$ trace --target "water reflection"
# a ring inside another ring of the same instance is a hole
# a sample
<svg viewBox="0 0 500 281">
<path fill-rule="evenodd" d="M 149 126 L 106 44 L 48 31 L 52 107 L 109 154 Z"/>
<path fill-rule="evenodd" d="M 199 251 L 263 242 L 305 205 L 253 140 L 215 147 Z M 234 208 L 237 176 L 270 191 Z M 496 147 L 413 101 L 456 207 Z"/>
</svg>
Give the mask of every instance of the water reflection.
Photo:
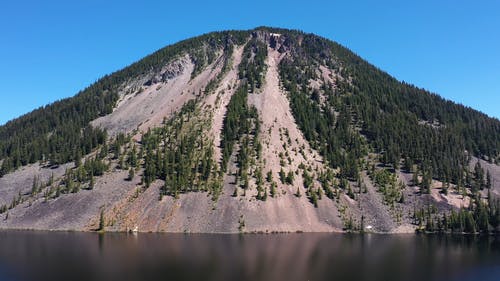
<svg viewBox="0 0 500 281">
<path fill-rule="evenodd" d="M 498 239 L 487 237 L 452 237 L 448 236 L 382 235 L 296 234 L 251 235 L 163 234 L 116 234 L 23 232 L 0 232 L 0 280 L 168 280 L 388 280 L 480 280 L 498 280 L 500 276 L 500 247 Z"/>
</svg>

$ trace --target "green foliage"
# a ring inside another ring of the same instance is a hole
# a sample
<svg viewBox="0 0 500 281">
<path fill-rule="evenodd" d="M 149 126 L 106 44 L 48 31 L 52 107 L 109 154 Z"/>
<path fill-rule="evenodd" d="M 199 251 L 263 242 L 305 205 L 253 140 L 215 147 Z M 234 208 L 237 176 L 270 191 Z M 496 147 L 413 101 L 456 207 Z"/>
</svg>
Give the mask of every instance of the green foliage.
<svg viewBox="0 0 500 281">
<path fill-rule="evenodd" d="M 252 92 L 254 92 L 256 88 L 261 88 L 263 81 L 264 72 L 265 66 L 265 60 L 267 56 L 267 45 L 263 42 L 254 37 L 245 45 L 242 56 L 242 60 L 239 66 L 239 75 L 240 79 L 245 79 L 248 85 L 248 89 Z"/>
<path fill-rule="evenodd" d="M 248 90 L 246 85 L 244 84 L 235 91 L 227 107 L 227 111 L 223 123 L 221 142 L 223 170 L 225 171 L 227 167 L 227 163 L 233 151 L 233 148 L 236 142 L 244 135 L 251 134 L 255 128 L 254 124 L 257 117 L 257 112 L 255 108 L 248 106 L 247 101 Z"/>
<path fill-rule="evenodd" d="M 95 180 L 93 175 L 90 177 L 88 189 L 91 190 L 94 188 L 95 184 Z"/>
<path fill-rule="evenodd" d="M 488 202 L 484 202 L 480 197 L 476 197 L 468 208 L 461 208 L 457 211 L 452 209 L 450 213 L 448 214 L 439 215 L 435 207 L 429 206 L 414 211 L 414 223 L 419 226 L 419 231 L 431 232 L 458 233 L 488 233 L 495 232 L 498 228 L 500 221 L 500 201 L 497 199 L 495 200 L 489 197 Z"/>
<path fill-rule="evenodd" d="M 384 199 L 384 203 L 394 208 L 395 203 L 400 203 L 404 202 L 404 197 L 402 192 L 404 189 L 404 183 L 398 183 L 397 180 L 396 175 L 392 173 L 386 169 L 382 169 L 376 171 L 373 176 L 373 179 L 378 189 L 382 194 Z"/>
<path fill-rule="evenodd" d="M 311 175 L 306 171 L 308 170 L 304 170 L 302 175 L 303 179 L 303 184 L 305 186 L 303 187 L 307 189 L 311 187 L 313 183 L 313 179 Z"/>
<path fill-rule="evenodd" d="M 0 214 L 2 214 L 8 211 L 8 206 L 4 204 L 5 205 L 0 206 Z"/>
<path fill-rule="evenodd" d="M 159 72 L 165 65 L 184 54 L 189 54 L 195 65 L 193 75 L 200 72 L 206 65 L 214 61 L 216 50 L 227 48 L 233 44 L 242 44 L 250 34 L 248 31 L 230 31 L 226 32 L 216 32 L 189 39 L 161 49 L 133 64 L 119 71 L 105 76 L 79 93 L 74 97 L 61 100 L 32 112 L 9 122 L 0 128 L 0 157 L 3 161 L 0 170 L 0 177 L 21 166 L 41 160 L 48 160 L 50 165 L 57 165 L 77 160 L 81 155 L 85 155 L 104 142 L 107 136 L 105 131 L 90 127 L 89 122 L 99 117 L 111 113 L 118 98 L 118 92 L 123 83 L 134 77 L 138 77 Z"/>
<path fill-rule="evenodd" d="M 128 181 L 132 181 L 135 176 L 135 170 L 134 168 L 130 168 L 129 171 L 127 179 Z"/>
<path fill-rule="evenodd" d="M 137 152 L 135 144 L 134 144 L 129 152 L 127 159 L 127 163 L 133 168 L 139 167 L 138 166 L 138 159 Z"/>
<path fill-rule="evenodd" d="M 239 218 L 238 223 L 238 229 L 241 234 L 244 230 L 246 225 L 245 226 L 245 221 L 243 216 L 242 214 Z"/>
<path fill-rule="evenodd" d="M 273 181 L 273 177 L 272 170 L 269 170 L 266 175 L 266 180 L 269 184 L 270 183 Z"/>
<path fill-rule="evenodd" d="M 165 122 L 163 127 L 150 130 L 143 136 L 141 141 L 144 152 L 143 168 L 144 166 L 143 181 L 147 188 L 157 179 L 165 181 L 160 190 L 161 195 L 169 195 L 177 198 L 179 194 L 192 191 L 208 191 L 212 193 L 214 200 L 218 196 L 221 187 L 216 176 L 216 166 L 213 160 L 213 150 L 210 140 L 205 139 L 206 120 L 200 114 L 200 109 L 197 104 L 197 100 L 189 100 L 175 116 Z"/>
<path fill-rule="evenodd" d="M 280 183 L 281 182 L 283 184 L 285 184 L 286 180 L 286 174 L 283 169 L 282 167 L 279 172 Z"/>
<path fill-rule="evenodd" d="M 104 211 L 104 207 L 101 207 L 99 219 L 99 225 L 97 230 L 100 231 L 104 231 L 105 229 L 105 222 Z"/>
<path fill-rule="evenodd" d="M 289 185 L 293 185 L 294 178 L 294 174 L 293 171 L 290 170 L 287 174 L 285 181 L 285 183 Z"/>
<path fill-rule="evenodd" d="M 464 150 L 480 158 L 497 161 L 500 154 L 500 122 L 470 108 L 459 105 L 411 85 L 402 83 L 371 65 L 347 49 L 338 44 L 314 35 L 293 31 L 283 32 L 287 38 L 287 48 L 292 54 L 280 62 L 280 74 L 283 85 L 290 94 L 290 101 L 295 119 L 309 142 L 322 153 L 332 167 L 340 167 L 342 175 L 353 179 L 356 175 L 356 163 L 363 154 L 363 140 L 356 137 L 355 128 L 360 130 L 373 151 L 380 154 L 383 163 L 398 170 L 401 158 L 405 159 L 405 169 L 410 168 L 411 164 L 423 165 L 425 160 L 429 162 L 425 171 L 429 173 L 430 178 L 445 179 L 456 184 L 462 180 L 462 172 L 468 165 Z M 325 98 L 325 103 L 318 102 L 318 94 L 307 85 L 311 79 L 321 79 L 316 76 L 315 67 L 319 64 L 325 65 L 350 81 L 336 79 L 333 85 L 326 84 L 321 90 Z M 337 119 L 333 112 L 339 113 Z"/>
<path fill-rule="evenodd" d="M 271 184 L 270 193 L 271 197 L 275 198 L 277 194 L 277 186 L 276 182 L 273 181 Z"/>
<path fill-rule="evenodd" d="M 261 72 L 267 52 L 267 47 L 260 42 L 252 39 L 245 47 L 242 62 L 239 69 L 239 74 L 240 78 L 245 78 L 237 88 L 231 98 L 228 104 L 225 119 L 224 117 L 221 139 L 222 160 L 221 167 L 222 171 L 226 171 L 229 160 L 233 152 L 235 144 L 239 143 L 239 149 L 236 160 L 238 169 L 237 175 L 242 183 L 245 190 L 249 187 L 249 170 L 250 166 L 255 164 L 255 160 L 261 159 L 262 146 L 258 140 L 258 135 L 260 128 L 260 123 L 256 108 L 248 105 L 247 98 L 249 90 L 253 91 L 254 87 L 260 87 L 261 80 L 255 78 L 256 73 Z M 263 191 L 263 181 L 261 168 L 258 168 L 255 173 L 258 192 L 257 199 L 264 200 L 267 198 L 267 191 Z M 264 48 L 266 52 L 262 52 Z"/>
<path fill-rule="evenodd" d="M 318 206 L 318 196 L 316 192 L 310 192 L 310 194 L 309 198 L 311 202 L 314 206 L 316 209 Z"/>
<path fill-rule="evenodd" d="M 280 65 L 280 72 L 284 87 L 289 91 L 290 105 L 296 121 L 307 139 L 314 149 L 319 150 L 333 168 L 340 168 L 341 176 L 356 180 L 359 172 L 358 163 L 358 159 L 367 153 L 364 148 L 364 141 L 357 133 L 350 129 L 350 124 L 352 120 L 349 108 L 345 105 L 335 108 L 337 100 L 333 97 L 328 104 L 323 105 L 311 98 L 313 90 L 308 88 L 309 79 L 315 78 L 308 72 L 304 73 L 304 69 L 308 69 L 308 64 L 299 60 L 292 61 L 284 60 Z M 335 115 L 335 110 L 341 110 L 337 118 Z"/>
</svg>

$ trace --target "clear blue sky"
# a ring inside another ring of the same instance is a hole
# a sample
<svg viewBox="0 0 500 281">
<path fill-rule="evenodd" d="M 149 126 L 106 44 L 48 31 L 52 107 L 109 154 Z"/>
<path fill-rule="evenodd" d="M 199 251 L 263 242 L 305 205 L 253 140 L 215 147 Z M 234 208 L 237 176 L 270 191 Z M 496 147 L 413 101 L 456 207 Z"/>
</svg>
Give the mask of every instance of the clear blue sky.
<svg viewBox="0 0 500 281">
<path fill-rule="evenodd" d="M 304 30 L 335 40 L 395 77 L 437 93 L 444 97 L 480 110 L 491 116 L 500 117 L 500 0 L 483 0 L 359 1 L 272 1 L 176 1 L 99 1 L 95 0 L 75 1 L 17 1 L 3 1 L 0 8 L 0 124 L 50 102 L 73 95 L 102 76 L 125 66 L 164 46 L 180 40 L 211 31 L 231 29 L 248 29 L 263 25 Z"/>
</svg>

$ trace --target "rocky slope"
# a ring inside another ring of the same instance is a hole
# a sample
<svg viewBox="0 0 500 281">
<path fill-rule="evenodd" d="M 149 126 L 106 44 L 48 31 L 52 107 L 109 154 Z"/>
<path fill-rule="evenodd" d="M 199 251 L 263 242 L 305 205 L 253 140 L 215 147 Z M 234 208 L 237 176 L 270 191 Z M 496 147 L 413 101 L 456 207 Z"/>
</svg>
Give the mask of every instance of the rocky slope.
<svg viewBox="0 0 500 281">
<path fill-rule="evenodd" d="M 56 163 L 44 157 L 15 169 L 4 169 L 5 176 L 0 178 L 0 228 L 68 230 L 144 231 L 233 233 L 238 232 L 330 232 L 345 231 L 412 232 L 440 219 L 440 215 L 466 208 L 489 206 L 489 229 L 495 229 L 494 199 L 500 194 L 500 168 L 499 164 L 500 126 L 498 121 L 397 81 L 333 42 L 302 32 L 258 27 L 251 31 L 214 33 L 169 46 L 123 70 L 103 79 L 113 85 L 103 92 L 116 95 L 112 111 L 94 116 L 89 125 L 107 131 L 107 140 L 67 164 Z M 411 142 L 407 137 L 406 129 L 431 136 Z M 424 109 L 427 102 L 447 105 L 443 112 Z M 449 140 L 455 149 L 440 150 L 442 140 Z M 469 137 L 477 132 L 490 136 L 481 141 Z M 5 127 L 0 132 L 10 132 L 20 119 Z M 5 153 L 0 163 L 11 162 L 14 157 Z M 467 123 L 469 116 L 475 117 L 474 125 Z M 435 151 L 442 151 L 442 158 L 436 158 Z M 11 134 L 3 133 L 6 144 Z M 418 146 L 418 151 L 404 148 Z M 393 123 L 383 123 L 391 118 Z"/>
</svg>

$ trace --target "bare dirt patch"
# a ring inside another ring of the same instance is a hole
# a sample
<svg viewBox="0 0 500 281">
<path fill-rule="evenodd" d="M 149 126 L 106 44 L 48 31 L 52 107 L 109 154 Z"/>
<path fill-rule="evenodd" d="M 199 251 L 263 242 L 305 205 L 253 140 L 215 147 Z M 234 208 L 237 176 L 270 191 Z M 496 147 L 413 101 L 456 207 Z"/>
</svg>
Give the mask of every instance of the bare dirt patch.
<svg viewBox="0 0 500 281">
<path fill-rule="evenodd" d="M 43 167 L 38 163 L 22 167 L 17 170 L 6 175 L 0 178 L 0 206 L 11 203 L 12 199 L 20 193 L 23 195 L 31 192 L 31 190 L 34 178 L 37 177 L 39 182 L 46 183 L 53 174 L 56 179 L 65 173 L 66 169 L 72 167 L 72 163 L 61 165 L 56 168 Z"/>
<path fill-rule="evenodd" d="M 207 85 L 209 81 L 215 77 L 220 70 L 220 57 L 207 67 L 198 75 L 191 80 L 191 74 L 195 66 L 187 55 L 171 64 L 181 65 L 180 72 L 175 76 L 165 81 L 160 81 L 153 83 L 149 86 L 141 85 L 140 90 L 134 93 L 121 92 L 121 99 L 112 113 L 103 117 L 98 118 L 91 123 L 95 126 L 106 128 L 111 136 L 120 133 L 128 133 L 135 129 L 146 132 L 148 128 L 158 126 L 166 118 L 170 117 L 178 110 L 189 100 L 200 94 L 203 88 Z"/>
<path fill-rule="evenodd" d="M 138 178 L 134 181 L 130 182 L 124 180 L 128 174 L 126 171 L 108 173 L 96 180 L 96 187 L 92 190 L 82 190 L 77 193 L 71 194 L 64 194 L 57 198 L 49 200 L 46 203 L 42 197 L 33 202 L 25 202 L 10 210 L 8 219 L 4 219 L 0 220 L 0 228 L 30 229 L 43 230 L 89 230 L 88 225 L 93 220 L 98 220 L 101 208 L 107 208 L 130 190 L 134 188 L 137 183 Z"/>
</svg>

